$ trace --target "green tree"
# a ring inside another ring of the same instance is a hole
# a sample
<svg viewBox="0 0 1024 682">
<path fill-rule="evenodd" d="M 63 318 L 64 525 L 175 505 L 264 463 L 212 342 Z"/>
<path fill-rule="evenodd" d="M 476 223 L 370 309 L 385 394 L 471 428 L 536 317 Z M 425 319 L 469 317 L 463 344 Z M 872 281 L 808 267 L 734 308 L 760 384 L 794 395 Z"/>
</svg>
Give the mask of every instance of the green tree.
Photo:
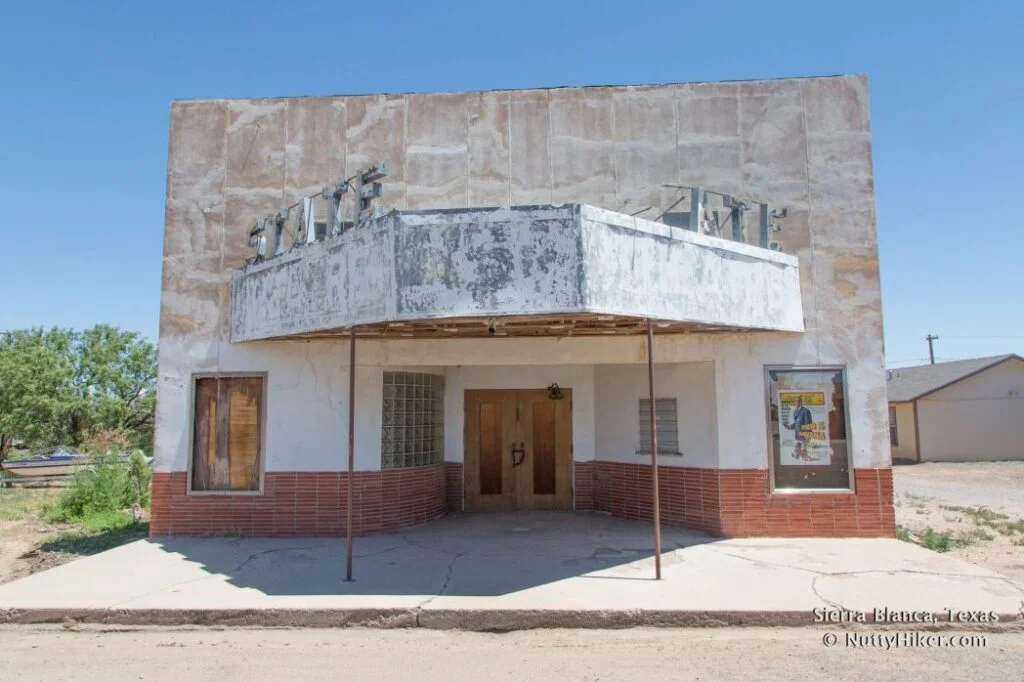
<svg viewBox="0 0 1024 682">
<path fill-rule="evenodd" d="M 126 434 L 133 446 L 149 450 L 151 443 L 155 404 L 156 348 L 136 333 L 101 324 L 74 335 L 74 402 L 68 425 L 68 433 L 75 445 L 80 445 L 92 435 L 101 430 L 120 430 Z"/>
<path fill-rule="evenodd" d="M 0 462 L 6 457 L 15 436 L 34 443 L 48 443 L 59 439 L 61 418 L 66 400 L 66 390 L 72 367 L 68 362 L 66 336 L 59 330 L 44 331 L 40 329 L 7 332 L 0 335 Z"/>
<path fill-rule="evenodd" d="M 151 443 L 155 401 L 156 353 L 154 346 L 136 333 L 101 324 L 81 332 L 55 328 L 48 331 L 36 329 L 7 332 L 0 339 L 0 457 L 14 435 L 36 446 L 63 444 L 81 446 L 97 433 L 115 431 L 123 433 L 132 445 L 148 451 Z"/>
</svg>

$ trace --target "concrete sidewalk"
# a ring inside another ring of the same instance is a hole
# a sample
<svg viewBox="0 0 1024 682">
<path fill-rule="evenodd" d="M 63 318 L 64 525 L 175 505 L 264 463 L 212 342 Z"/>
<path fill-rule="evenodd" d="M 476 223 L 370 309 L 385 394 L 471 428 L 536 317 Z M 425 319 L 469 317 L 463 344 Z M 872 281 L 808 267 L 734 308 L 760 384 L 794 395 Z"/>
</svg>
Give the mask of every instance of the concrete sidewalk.
<svg viewBox="0 0 1024 682">
<path fill-rule="evenodd" d="M 1020 626 L 1024 587 L 990 571 L 906 543 L 884 539 L 761 539 L 723 540 L 663 527 L 663 581 L 654 581 L 650 525 L 592 514 L 537 513 L 456 515 L 401 532 L 356 539 L 355 582 L 344 583 L 345 539 L 293 539 L 161 538 L 139 541 L 0 586 L 0 622 L 53 622 L 67 619 L 122 624 L 223 624 L 313 626 L 362 625 L 506 630 L 536 627 L 621 627 L 639 625 L 794 625 L 814 623 L 814 609 L 861 611 L 871 616 L 876 608 L 935 613 L 941 621 L 947 610 L 998 613 L 1002 624 Z"/>
</svg>

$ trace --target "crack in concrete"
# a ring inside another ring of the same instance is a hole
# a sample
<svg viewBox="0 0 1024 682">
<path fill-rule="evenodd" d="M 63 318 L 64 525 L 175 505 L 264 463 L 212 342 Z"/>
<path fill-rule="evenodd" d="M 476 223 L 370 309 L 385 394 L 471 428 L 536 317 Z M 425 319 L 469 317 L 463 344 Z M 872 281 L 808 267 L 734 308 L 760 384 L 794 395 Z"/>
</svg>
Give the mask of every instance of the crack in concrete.
<svg viewBox="0 0 1024 682">
<path fill-rule="evenodd" d="M 113 610 L 157 594 L 175 589 L 182 586 L 215 578 L 222 575 L 228 577 L 239 571 L 258 557 L 280 551 L 301 551 L 315 549 L 315 547 L 285 547 L 266 550 L 252 554 L 233 569 L 218 573 L 213 573 L 186 580 L 181 581 L 160 587 L 140 595 L 102 607 L 109 610 Z"/>
<path fill-rule="evenodd" d="M 417 626 L 420 626 L 420 615 L 425 607 L 430 603 L 444 595 L 447 589 L 451 579 L 455 563 L 467 553 L 460 553 L 454 555 L 449 563 L 444 581 L 436 594 L 429 597 L 420 603 L 414 608 L 409 611 L 415 618 Z"/>
<path fill-rule="evenodd" d="M 447 555 L 453 554 L 453 552 L 448 551 L 435 547 L 414 542 L 405 536 L 398 536 L 405 544 L 392 547 L 378 551 L 364 554 L 354 554 L 354 558 L 365 558 L 377 556 L 405 549 L 416 548 Z"/>
<path fill-rule="evenodd" d="M 400 550 L 409 549 L 409 545 L 399 545 L 378 551 L 362 554 L 353 554 L 353 559 L 359 559 L 379 556 Z"/>
<path fill-rule="evenodd" d="M 224 575 L 231 575 L 240 571 L 257 558 L 279 552 L 298 551 L 308 551 L 317 549 L 316 545 L 311 547 L 294 547 L 276 548 L 265 550 L 252 554 L 235 568 L 224 573 Z"/>
<path fill-rule="evenodd" d="M 818 591 L 817 581 L 823 576 L 817 575 L 811 579 L 811 588 L 814 593 L 820 600 L 836 609 L 847 610 L 842 604 L 829 600 Z"/>
<path fill-rule="evenodd" d="M 909 569 L 870 569 L 854 571 L 839 571 L 835 572 L 821 571 L 806 567 L 768 562 L 730 553 L 717 548 L 712 550 L 726 556 L 756 564 L 761 566 L 786 569 L 804 572 L 819 577 L 847 577 L 874 574 L 897 575 L 895 574 L 924 575 L 942 578 L 973 579 L 1002 582 L 1024 594 L 1024 587 L 1004 576 L 996 575 L 991 576 L 957 573 L 949 573 Z"/>
</svg>

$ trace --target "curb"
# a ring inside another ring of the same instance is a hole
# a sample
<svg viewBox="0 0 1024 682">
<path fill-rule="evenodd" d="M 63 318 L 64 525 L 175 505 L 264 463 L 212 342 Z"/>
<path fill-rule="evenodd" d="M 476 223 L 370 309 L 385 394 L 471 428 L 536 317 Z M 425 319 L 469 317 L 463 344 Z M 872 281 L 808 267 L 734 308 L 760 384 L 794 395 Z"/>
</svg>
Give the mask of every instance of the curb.
<svg viewBox="0 0 1024 682">
<path fill-rule="evenodd" d="M 859 629 L 873 624 L 816 622 L 812 613 L 804 611 L 735 611 L 571 610 L 363 609 L 219 609 L 197 610 L 173 609 L 0 609 L 0 625 L 65 624 L 71 623 L 134 626 L 198 626 L 332 628 L 359 627 L 387 629 L 410 628 L 496 632 L 552 628 L 579 629 L 620 629 L 640 627 L 688 628 L 750 627 L 827 627 L 840 630 Z M 945 621 L 930 623 L 887 623 L 878 625 L 878 629 L 925 631 L 958 630 L 998 632 L 1024 630 L 1024 618 L 1018 613 L 998 614 L 999 622 L 973 624 Z"/>
</svg>

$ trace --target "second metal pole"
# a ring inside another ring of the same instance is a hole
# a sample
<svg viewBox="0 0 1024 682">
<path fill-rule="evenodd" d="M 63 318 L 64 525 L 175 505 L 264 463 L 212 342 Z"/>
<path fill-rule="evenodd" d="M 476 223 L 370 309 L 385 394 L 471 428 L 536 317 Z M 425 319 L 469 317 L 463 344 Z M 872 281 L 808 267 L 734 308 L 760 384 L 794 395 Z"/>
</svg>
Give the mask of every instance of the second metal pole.
<svg viewBox="0 0 1024 682">
<path fill-rule="evenodd" d="M 652 473 L 652 492 L 654 539 L 655 573 L 656 580 L 661 580 L 661 554 L 660 513 L 657 444 L 656 406 L 654 376 L 653 341 L 653 321 L 648 317 L 647 322 L 647 344 L 650 414 Z"/>
<path fill-rule="evenodd" d="M 348 400 L 348 446 L 347 491 L 346 534 L 347 539 L 346 560 L 346 581 L 352 581 L 353 551 L 353 527 L 354 455 L 355 387 L 355 364 L 356 330 L 354 324 L 350 329 L 349 395 Z"/>
</svg>

